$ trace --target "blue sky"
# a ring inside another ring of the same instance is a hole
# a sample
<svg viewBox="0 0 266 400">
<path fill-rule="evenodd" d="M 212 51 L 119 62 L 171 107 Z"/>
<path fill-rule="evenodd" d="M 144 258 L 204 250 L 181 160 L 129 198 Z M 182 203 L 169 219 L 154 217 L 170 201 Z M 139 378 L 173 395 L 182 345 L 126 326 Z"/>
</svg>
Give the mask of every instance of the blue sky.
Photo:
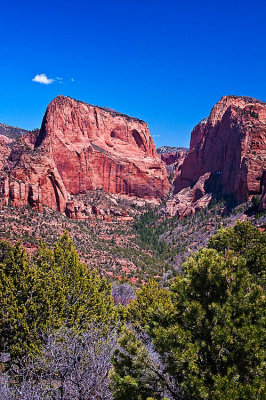
<svg viewBox="0 0 266 400">
<path fill-rule="evenodd" d="M 39 127 L 47 105 L 58 94 L 66 95 L 94 104 L 109 107 L 144 120 L 148 123 L 156 145 L 174 145 L 185 146 L 189 144 L 190 132 L 197 122 L 209 114 L 211 107 L 225 94 L 248 95 L 266 101 L 266 75 L 265 26 L 266 6 L 264 1 L 211 1 L 147 0 L 49 1 L 12 1 L 8 3 L 2 1 L 0 7 L 0 122 L 28 129 Z M 43 74 L 52 81 L 47 84 L 32 81 L 36 76 Z"/>
</svg>

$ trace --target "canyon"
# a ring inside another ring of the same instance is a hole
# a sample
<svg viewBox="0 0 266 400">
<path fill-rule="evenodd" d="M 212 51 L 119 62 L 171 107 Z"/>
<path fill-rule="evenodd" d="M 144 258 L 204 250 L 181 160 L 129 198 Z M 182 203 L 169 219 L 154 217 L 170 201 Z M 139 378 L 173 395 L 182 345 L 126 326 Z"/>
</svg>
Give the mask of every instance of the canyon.
<svg viewBox="0 0 266 400">
<path fill-rule="evenodd" d="M 0 237 L 14 243 L 19 239 L 29 253 L 34 254 L 41 238 L 51 246 L 66 229 L 72 236 L 82 261 L 109 279 L 126 279 L 135 284 L 141 284 L 151 277 L 164 280 L 173 276 L 180 268 L 185 258 L 201 246 L 206 246 L 209 236 L 215 233 L 220 224 L 231 226 L 235 221 L 251 218 L 248 213 L 251 204 L 245 202 L 253 196 L 260 198 L 259 211 L 262 215 L 258 221 L 258 226 L 264 230 L 265 219 L 263 212 L 266 208 L 265 139 L 265 103 L 249 98 L 227 96 L 222 98 L 214 107 L 208 118 L 202 121 L 193 129 L 189 149 L 164 146 L 156 150 L 146 122 L 105 108 L 90 105 L 67 97 L 59 96 L 48 105 L 41 128 L 30 132 L 4 125 L 0 133 Z M 239 206 L 231 210 L 221 203 L 214 201 L 228 197 L 234 197 Z M 137 227 L 147 211 L 150 216 L 142 237 Z"/>
<path fill-rule="evenodd" d="M 136 202 L 158 206 L 165 199 L 166 203 L 160 207 L 162 215 L 185 217 L 209 205 L 211 201 L 218 198 L 232 196 L 237 203 L 245 202 L 251 196 L 261 196 L 260 209 L 265 209 L 266 197 L 265 193 L 266 127 L 266 103 L 249 97 L 225 96 L 212 108 L 210 115 L 199 123 L 192 131 L 189 149 L 164 146 L 156 150 L 147 125 L 144 121 L 137 119 L 107 108 L 92 105 L 63 96 L 58 96 L 47 107 L 40 130 L 30 132 L 0 124 L 0 207 L 9 205 L 19 207 L 28 205 L 41 212 L 45 206 L 65 214 L 71 219 L 83 220 L 92 216 L 110 218 L 110 210 L 98 209 L 84 198 L 91 192 L 100 190 L 110 195 L 126 197 Z M 119 217 L 127 218 L 126 211 Z"/>
</svg>

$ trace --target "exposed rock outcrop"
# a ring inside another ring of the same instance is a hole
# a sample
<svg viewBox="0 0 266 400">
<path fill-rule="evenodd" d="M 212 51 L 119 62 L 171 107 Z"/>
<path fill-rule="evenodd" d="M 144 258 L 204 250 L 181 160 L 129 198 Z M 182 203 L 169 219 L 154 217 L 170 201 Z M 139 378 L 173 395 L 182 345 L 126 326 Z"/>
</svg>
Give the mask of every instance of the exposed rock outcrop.
<svg viewBox="0 0 266 400">
<path fill-rule="evenodd" d="M 138 197 L 142 202 L 142 199 L 157 202 L 166 197 L 170 189 L 169 179 L 173 184 L 171 195 L 164 210 L 166 214 L 184 216 L 208 205 L 213 197 L 232 195 L 239 202 L 245 201 L 249 195 L 262 195 L 260 207 L 265 208 L 266 112 L 266 103 L 247 97 L 225 96 L 214 106 L 208 118 L 201 121 L 192 131 L 189 152 L 185 149 L 162 147 L 157 153 L 146 123 L 142 121 L 106 108 L 94 106 L 67 97 L 59 96 L 48 105 L 40 131 L 25 132 L 16 128 L 14 133 L 10 127 L 4 126 L 0 140 L 0 204 L 25 205 L 29 204 L 40 211 L 44 205 L 66 213 L 70 218 L 83 219 L 90 214 L 102 216 L 101 212 L 84 203 L 77 197 L 92 190 L 102 190 L 107 193 Z M 105 218 L 110 218 L 109 213 L 104 213 Z"/>
<path fill-rule="evenodd" d="M 173 185 L 173 183 L 176 179 L 179 176 L 181 167 L 188 153 L 188 149 L 184 148 L 175 148 L 164 146 L 158 149 L 157 150 L 158 154 L 160 154 L 162 161 L 165 163 L 170 183 Z M 173 186 L 172 188 L 171 193 L 173 192 Z"/>
<path fill-rule="evenodd" d="M 212 196 L 210 193 L 206 193 L 205 188 L 206 181 L 210 178 L 210 173 L 207 173 L 201 176 L 193 187 L 194 188 L 188 187 L 181 189 L 179 193 L 176 195 L 171 196 L 167 202 L 165 210 L 166 213 L 171 216 L 177 215 L 179 217 L 184 217 L 194 213 L 199 210 L 205 207 L 211 202 Z"/>
<path fill-rule="evenodd" d="M 23 153 L 18 156 L 18 159 L 12 159 L 12 152 L 2 172 L 0 180 L 1 190 L 0 192 L 2 203 L 7 204 L 9 203 L 15 206 L 23 206 L 28 204 L 41 211 L 43 204 L 61 212 L 64 212 L 68 195 L 60 176 L 56 168 L 54 161 L 45 155 L 40 155 L 28 153 Z"/>
<path fill-rule="evenodd" d="M 238 202 L 245 201 L 249 195 L 262 195 L 263 173 L 265 169 L 266 153 L 266 103 L 247 97 L 225 96 L 214 106 L 208 118 L 200 122 L 192 131 L 189 153 L 180 167 L 179 173 L 174 181 L 174 197 L 170 199 L 166 207 L 166 212 L 172 215 L 177 213 L 180 217 L 196 210 L 198 199 L 193 196 L 199 181 L 204 177 L 209 176 L 204 181 L 202 198 L 206 200 L 201 202 L 202 207 L 207 205 L 214 195 L 233 195 Z M 187 204 L 184 212 L 183 201 Z M 186 189 L 186 198 L 184 198 L 184 189 Z M 205 193 L 211 195 L 205 197 Z"/>
<path fill-rule="evenodd" d="M 24 134 L 20 140 L 11 146 L 3 140 L 0 144 L 2 166 L 0 188 L 1 203 L 19 206 L 29 204 L 39 210 L 45 205 L 61 212 L 66 212 L 70 218 L 83 218 L 86 207 L 75 200 L 71 200 L 71 196 L 82 194 L 90 190 L 101 189 L 108 193 L 135 196 L 145 199 L 158 201 L 167 195 L 170 186 L 165 167 L 157 153 L 146 123 L 111 110 L 93 106 L 67 97 L 59 96 L 49 104 L 45 114 L 40 132 L 31 132 Z"/>
<path fill-rule="evenodd" d="M 67 97 L 59 96 L 50 103 L 45 114 L 40 132 L 36 142 L 35 148 L 44 151 L 53 159 L 67 191 L 71 194 L 85 193 L 87 190 L 102 189 L 108 193 L 117 193 L 136 196 L 149 199 L 160 199 L 167 195 L 169 187 L 166 171 L 157 153 L 146 123 L 111 110 L 90 105 Z"/>
</svg>

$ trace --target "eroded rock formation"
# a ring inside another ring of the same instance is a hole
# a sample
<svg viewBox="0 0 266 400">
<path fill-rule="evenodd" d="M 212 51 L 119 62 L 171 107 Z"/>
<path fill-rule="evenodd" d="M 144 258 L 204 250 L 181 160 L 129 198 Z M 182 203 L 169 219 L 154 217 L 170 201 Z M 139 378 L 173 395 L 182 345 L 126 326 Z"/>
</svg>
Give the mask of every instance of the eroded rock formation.
<svg viewBox="0 0 266 400">
<path fill-rule="evenodd" d="M 179 169 L 179 173 L 174 181 L 174 195 L 167 204 L 165 211 L 171 215 L 177 214 L 183 216 L 195 211 L 199 206 L 199 200 L 201 199 L 200 209 L 208 204 L 214 195 L 233 195 L 238 202 L 246 201 L 249 195 L 262 195 L 263 179 L 263 173 L 265 169 L 266 153 L 266 103 L 249 97 L 225 96 L 214 106 L 208 118 L 200 122 L 192 131 L 189 152 Z M 200 191 L 194 189 L 199 185 L 201 187 Z M 202 178 L 207 177 L 204 182 L 202 187 Z"/>
<path fill-rule="evenodd" d="M 117 193 L 131 195 L 149 199 L 159 199 L 167 195 L 169 188 L 166 171 L 157 153 L 146 123 L 111 110 L 94 106 L 65 97 L 59 96 L 48 106 L 39 135 L 36 142 L 36 147 L 44 150 L 54 161 L 67 191 L 71 194 L 83 193 L 87 191 L 101 188 L 108 193 Z"/>
<path fill-rule="evenodd" d="M 166 214 L 184 216 L 208 205 L 213 197 L 232 195 L 239 202 L 245 201 L 251 195 L 262 195 L 260 208 L 265 208 L 266 112 L 266 103 L 247 97 L 225 96 L 213 107 L 209 117 L 200 122 L 192 131 L 189 152 L 185 149 L 173 149 L 165 148 L 157 154 L 146 123 L 142 121 L 109 109 L 94 106 L 67 97 L 59 96 L 48 105 L 40 131 L 24 133 L 14 132 L 5 126 L 0 137 L 0 204 L 10 204 L 18 206 L 29 204 L 40 211 L 44 205 L 65 213 L 71 218 L 83 219 L 90 213 L 98 216 L 99 210 L 94 210 L 83 202 L 78 197 L 92 190 L 102 190 L 107 193 L 132 196 L 151 201 L 158 202 L 169 194 L 170 186 L 166 167 L 172 184 L 172 193 L 164 210 Z"/>
<path fill-rule="evenodd" d="M 164 163 L 165 163 L 167 172 L 169 177 L 169 181 L 170 181 L 172 185 L 173 183 L 180 174 L 180 170 L 183 163 L 188 153 L 188 149 L 184 148 L 176 148 L 165 146 L 160 147 L 162 148 L 157 149 L 157 151 L 161 158 Z"/>
<path fill-rule="evenodd" d="M 108 193 L 135 196 L 145 199 L 158 201 L 167 195 L 170 187 L 165 167 L 157 153 L 146 123 L 111 110 L 94 106 L 67 97 L 59 96 L 49 104 L 45 114 L 40 132 L 28 133 L 21 138 L 18 143 L 5 143 L 4 139 L 0 144 L 2 168 L 0 182 L 0 194 L 2 204 L 10 204 L 19 206 L 29 204 L 40 210 L 44 204 L 61 212 L 65 212 L 72 218 L 78 218 L 85 206 L 70 198 L 90 190 L 101 189 Z"/>
</svg>

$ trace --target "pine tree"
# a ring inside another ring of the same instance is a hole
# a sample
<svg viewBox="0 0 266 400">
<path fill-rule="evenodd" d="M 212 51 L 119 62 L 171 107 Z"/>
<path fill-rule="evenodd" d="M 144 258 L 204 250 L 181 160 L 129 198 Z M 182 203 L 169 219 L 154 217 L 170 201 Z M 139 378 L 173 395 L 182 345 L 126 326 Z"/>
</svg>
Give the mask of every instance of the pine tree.
<svg viewBox="0 0 266 400">
<path fill-rule="evenodd" d="M 43 338 L 52 330 L 64 326 L 81 331 L 86 329 L 91 322 L 115 323 L 118 317 L 118 311 L 114 305 L 111 293 L 111 286 L 107 284 L 106 280 L 99 277 L 95 271 L 90 269 L 80 261 L 69 235 L 65 233 L 55 245 L 54 249 L 48 249 L 44 243 L 40 242 L 37 252 L 31 259 L 20 245 L 13 246 L 6 242 L 0 242 L 0 352 L 6 352 L 10 354 L 12 360 L 20 358 L 24 355 L 32 355 L 40 351 Z"/>
<path fill-rule="evenodd" d="M 261 278 L 265 271 L 264 250 L 265 237 L 248 224 L 239 224 L 232 230 L 221 230 L 209 243 L 217 249 L 203 249 L 191 256 L 184 265 L 183 272 L 175 279 L 166 302 L 156 300 L 156 296 L 163 293 L 149 287 L 140 290 L 135 301 L 130 306 L 132 318 L 139 322 L 133 321 L 133 327 L 121 337 L 118 350 L 115 354 L 113 376 L 115 400 L 124 389 L 128 399 L 134 399 L 134 391 L 130 392 L 130 385 L 138 388 L 139 393 L 144 393 L 139 399 L 145 399 L 145 389 L 154 387 L 147 395 L 161 400 L 165 395 L 172 399 L 190 399 L 205 400 L 228 399 L 241 400 L 262 399 L 264 395 L 264 386 L 265 308 L 265 296 Z M 141 327 L 145 330 L 147 337 L 140 338 Z M 155 355 L 158 361 L 154 366 Z M 140 375 L 141 365 L 144 372 Z"/>
</svg>

